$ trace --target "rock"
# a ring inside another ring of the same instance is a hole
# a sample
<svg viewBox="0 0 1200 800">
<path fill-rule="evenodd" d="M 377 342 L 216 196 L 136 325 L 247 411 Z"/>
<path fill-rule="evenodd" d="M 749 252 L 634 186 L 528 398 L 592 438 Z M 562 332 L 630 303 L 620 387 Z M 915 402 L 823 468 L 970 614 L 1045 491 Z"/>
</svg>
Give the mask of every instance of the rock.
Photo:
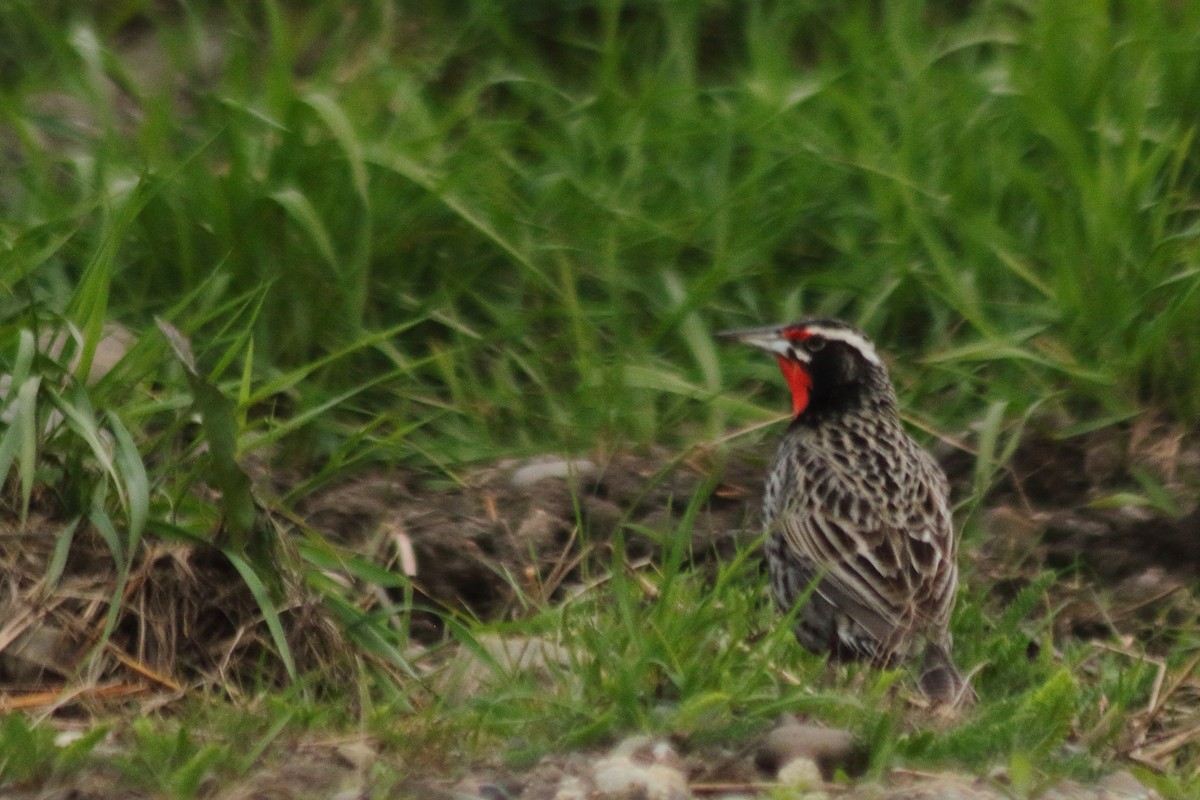
<svg viewBox="0 0 1200 800">
<path fill-rule="evenodd" d="M 594 463 L 588 460 L 574 460 L 562 458 L 553 457 L 543 460 L 538 460 L 517 469 L 510 478 L 511 485 L 518 488 L 528 487 L 547 479 L 575 479 L 596 474 L 598 469 Z"/>
<path fill-rule="evenodd" d="M 554 800 L 587 800 L 588 794 L 587 788 L 582 780 L 575 776 L 568 776 L 561 779 L 561 781 L 554 796 Z"/>
<path fill-rule="evenodd" d="M 594 797 L 598 800 L 690 800 L 693 796 L 689 790 L 686 777 L 681 770 L 681 760 L 668 743 L 651 739 L 645 736 L 635 736 L 625 740 L 616 747 L 610 756 L 597 762 L 593 768 Z"/>
<path fill-rule="evenodd" d="M 522 776 L 522 785 L 518 797 L 522 800 L 588 800 L 590 789 L 590 776 L 594 759 L 579 752 L 567 754 L 552 754 L 544 757 L 530 770 Z"/>
<path fill-rule="evenodd" d="M 74 667 L 69 657 L 77 644 L 67 631 L 47 621 L 30 627 L 14 639 L 0 655 L 0 674 L 11 681 L 36 683 L 46 670 L 59 675 L 68 675 Z M 12 609 L 0 607 L 0 612 L 6 612 L 10 617 Z"/>
<path fill-rule="evenodd" d="M 756 756 L 756 762 L 762 770 L 777 774 L 782 782 L 783 771 L 794 761 L 802 759 L 813 763 L 824 780 L 831 780 L 839 769 L 849 774 L 858 774 L 865 768 L 866 754 L 857 746 L 853 735 L 843 730 L 826 728 L 788 720 L 767 734 Z M 805 767 L 801 765 L 795 768 L 798 773 L 802 773 Z"/>
<path fill-rule="evenodd" d="M 373 764 L 378 756 L 377 748 L 366 740 L 361 739 L 344 743 L 336 747 L 335 752 L 339 759 L 348 766 L 364 772 Z"/>
<path fill-rule="evenodd" d="M 777 772 L 777 781 L 782 784 L 802 790 L 807 790 L 820 787 L 823 782 L 822 771 L 815 761 L 808 757 L 800 756 L 787 761 Z"/>
</svg>

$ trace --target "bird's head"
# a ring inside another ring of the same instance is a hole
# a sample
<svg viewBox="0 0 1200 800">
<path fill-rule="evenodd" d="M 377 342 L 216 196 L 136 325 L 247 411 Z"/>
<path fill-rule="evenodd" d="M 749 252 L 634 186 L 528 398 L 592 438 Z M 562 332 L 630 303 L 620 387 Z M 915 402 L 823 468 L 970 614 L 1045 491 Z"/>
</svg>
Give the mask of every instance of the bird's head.
<svg viewBox="0 0 1200 800">
<path fill-rule="evenodd" d="M 863 404 L 894 405 L 895 399 L 886 368 L 871 341 L 854 326 L 837 319 L 808 317 L 791 324 L 726 331 L 718 335 L 770 351 L 777 360 L 791 392 L 795 417 L 818 416 L 833 411 L 857 407 Z"/>
</svg>

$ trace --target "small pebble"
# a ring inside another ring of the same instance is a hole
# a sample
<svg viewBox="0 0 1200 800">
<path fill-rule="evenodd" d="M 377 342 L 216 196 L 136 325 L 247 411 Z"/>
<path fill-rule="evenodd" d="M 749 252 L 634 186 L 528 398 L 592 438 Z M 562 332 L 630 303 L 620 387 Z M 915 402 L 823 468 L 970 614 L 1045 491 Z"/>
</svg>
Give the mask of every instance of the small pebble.
<svg viewBox="0 0 1200 800">
<path fill-rule="evenodd" d="M 792 759 L 778 769 L 777 776 L 778 783 L 803 790 L 820 786 L 823 782 L 822 773 L 816 762 L 806 757 L 801 756 Z"/>
<path fill-rule="evenodd" d="M 565 776 L 561 781 L 554 796 L 554 800 L 587 800 L 588 791 L 582 780 L 575 776 Z"/>
<path fill-rule="evenodd" d="M 598 800 L 688 800 L 692 797 L 685 776 L 678 766 L 681 761 L 667 742 L 657 742 L 646 736 L 632 736 L 620 743 L 609 756 L 595 763 L 593 770 L 594 796 Z"/>
</svg>

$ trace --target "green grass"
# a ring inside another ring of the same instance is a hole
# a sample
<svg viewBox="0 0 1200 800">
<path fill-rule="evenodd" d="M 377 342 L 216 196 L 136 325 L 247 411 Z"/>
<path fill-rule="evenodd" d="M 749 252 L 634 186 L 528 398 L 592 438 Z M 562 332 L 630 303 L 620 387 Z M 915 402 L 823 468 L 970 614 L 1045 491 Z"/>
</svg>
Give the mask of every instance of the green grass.
<svg viewBox="0 0 1200 800">
<path fill-rule="evenodd" d="M 959 648 L 981 672 L 979 714 L 949 732 L 910 731 L 889 686 L 903 676 L 824 672 L 771 623 L 754 569 L 741 559 L 713 574 L 693 571 L 679 546 L 688 531 L 662 532 L 664 560 L 636 582 L 615 554 L 611 580 L 577 602 L 543 611 L 505 630 L 568 638 L 576 660 L 547 690 L 524 676 L 466 704 L 415 689 L 403 633 L 358 608 L 354 594 L 319 570 L 340 569 L 412 601 L 411 587 L 392 574 L 334 551 L 316 535 L 280 543 L 274 523 L 245 496 L 243 464 L 259 459 L 298 476 L 282 497 L 258 498 L 280 520 L 308 493 L 370 464 L 401 465 L 454 480 L 465 465 L 518 454 L 693 445 L 764 420 L 787 407 L 771 364 L 714 342 L 713 330 L 822 312 L 856 319 L 888 352 L 906 410 L 933 430 L 964 434 L 978 454 L 968 512 L 980 506 L 1021 437 L 1097 427 L 1152 413 L 1192 426 L 1200 410 L 1200 239 L 1195 198 L 1200 172 L 1200 4 L 1013 0 L 972 4 L 800 2 L 433 4 L 418 12 L 386 2 L 300 5 L 129 2 L 101 9 L 16 0 L 0 8 L 0 142 L 8 167 L 0 199 L 0 361 L 12 379 L 0 456 L 12 516 L 48 510 L 63 529 L 48 578 L 57 580 L 78 530 L 99 532 L 123 581 L 145 541 L 212 542 L 237 564 L 270 626 L 275 656 L 299 678 L 278 610 L 280 573 L 298 575 L 329 605 L 361 659 L 354 693 L 410 734 L 445 716 L 481 733 L 477 745 L 528 754 L 645 727 L 704 740 L 747 736 L 790 707 L 851 727 L 871 744 L 875 770 L 900 760 L 1088 775 L 1113 745 L 1115 710 L 1145 703 L 1148 674 L 1085 650 L 1029 662 L 1014 638 L 1023 623 L 1050 618 L 1036 595 L 1009 617 L 986 603 L 989 586 L 970 585 L 955 621 Z M 82 385 L 106 323 L 116 319 L 141 336 L 131 353 L 99 383 Z M 185 796 L 204 745 L 181 747 L 159 789 Z M 39 337 L 71 325 L 79 338 L 61 357 L 37 351 Z M 196 371 L 174 355 L 155 317 L 190 340 Z M 508 732 L 548 718 L 542 738 L 513 744 Z M 1062 749 L 1071 728 L 1094 732 L 1083 755 Z M 780 682 L 782 667 L 821 688 L 807 693 Z M 56 752 L 36 730 L 22 752 Z M 466 620 L 457 635 L 468 643 L 487 626 Z M 205 485 L 225 490 L 222 503 L 194 490 Z M 1185 631 L 1179 664 L 1197 643 Z"/>
</svg>

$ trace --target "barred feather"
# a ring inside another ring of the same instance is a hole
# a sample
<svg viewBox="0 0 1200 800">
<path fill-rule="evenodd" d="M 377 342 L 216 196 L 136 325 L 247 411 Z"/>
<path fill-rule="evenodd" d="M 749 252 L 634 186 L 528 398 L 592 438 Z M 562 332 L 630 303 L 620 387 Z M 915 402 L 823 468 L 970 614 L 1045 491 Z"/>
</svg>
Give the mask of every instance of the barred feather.
<svg viewBox="0 0 1200 800">
<path fill-rule="evenodd" d="M 837 320 L 809 318 L 787 326 L 733 332 L 729 335 L 773 352 L 789 380 L 797 415 L 780 443 L 768 479 L 763 516 L 768 535 L 765 553 L 775 599 L 781 610 L 790 611 L 802 598 L 809 598 L 797 613 L 796 635 L 801 644 L 814 651 L 886 664 L 927 653 L 921 685 L 936 699 L 962 690 L 963 684 L 950 659 L 948 626 L 957 588 L 957 538 L 953 528 L 945 476 L 933 459 L 906 433 L 899 419 L 895 393 L 884 365 L 869 340 L 852 326 Z"/>
</svg>

